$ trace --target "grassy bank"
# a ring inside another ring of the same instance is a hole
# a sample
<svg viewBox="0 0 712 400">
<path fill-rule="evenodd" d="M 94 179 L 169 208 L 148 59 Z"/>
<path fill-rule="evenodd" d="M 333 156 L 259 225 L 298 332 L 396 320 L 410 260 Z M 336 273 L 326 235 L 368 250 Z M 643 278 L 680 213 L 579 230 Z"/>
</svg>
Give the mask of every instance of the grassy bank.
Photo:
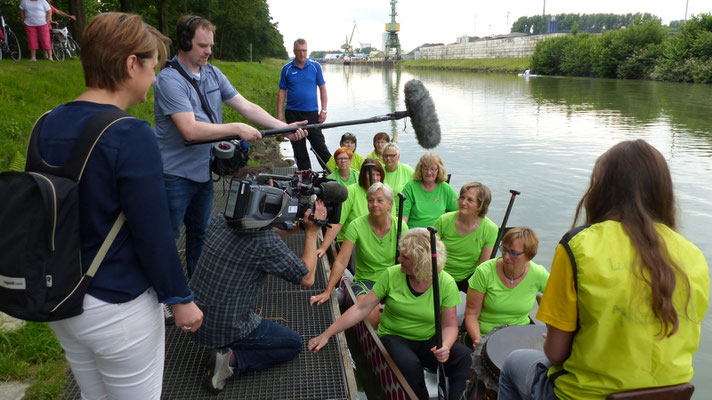
<svg viewBox="0 0 712 400">
<path fill-rule="evenodd" d="M 460 71 L 483 72 L 519 73 L 529 68 L 531 58 L 481 58 L 479 59 L 466 59 L 410 60 L 400 63 L 399 65 L 406 68 L 423 69 L 452 70 Z"/>
<path fill-rule="evenodd" d="M 24 168 L 24 157 L 28 139 L 35 121 L 43 113 L 60 104 L 73 100 L 85 90 L 81 65 L 79 61 L 49 62 L 42 61 L 34 62 L 25 61 L 17 62 L 2 60 L 0 64 L 0 142 L 0 171 L 7 170 L 13 159 L 22 161 L 14 167 Z M 63 358 L 63 352 L 50 328 L 45 323 L 29 323 L 15 332 L 4 331 L 0 325 L 0 381 L 29 381 L 32 385 L 27 391 L 25 399 L 60 399 L 64 390 L 67 365 Z M 274 115 L 276 111 L 276 103 L 280 68 L 284 62 L 280 60 L 264 60 L 262 64 L 215 62 L 242 95 Z M 260 155 L 270 162 L 279 161 L 278 145 L 273 137 L 261 141 L 252 147 L 256 152 L 250 158 L 259 160 Z M 128 112 L 153 124 L 153 93 L 150 89 L 147 102 L 128 108 Z M 223 111 L 223 121 L 246 121 L 233 110 L 225 107 Z"/>
<path fill-rule="evenodd" d="M 28 138 L 35 121 L 43 113 L 60 104 L 73 100 L 85 90 L 83 75 L 80 62 L 75 60 L 60 62 L 52 62 L 40 61 L 36 62 L 24 61 L 16 62 L 3 59 L 0 63 L 0 133 L 0 171 L 7 170 L 12 160 L 19 154 L 24 158 Z M 276 103 L 280 68 L 284 64 L 282 60 L 268 59 L 259 64 L 253 63 L 215 62 L 244 97 L 257 104 L 274 115 L 276 111 Z M 128 108 L 128 112 L 153 124 L 153 93 L 150 89 L 147 102 Z M 224 121 L 247 122 L 232 109 L 224 107 L 223 114 Z M 274 148 L 272 140 L 261 144 Z"/>
</svg>

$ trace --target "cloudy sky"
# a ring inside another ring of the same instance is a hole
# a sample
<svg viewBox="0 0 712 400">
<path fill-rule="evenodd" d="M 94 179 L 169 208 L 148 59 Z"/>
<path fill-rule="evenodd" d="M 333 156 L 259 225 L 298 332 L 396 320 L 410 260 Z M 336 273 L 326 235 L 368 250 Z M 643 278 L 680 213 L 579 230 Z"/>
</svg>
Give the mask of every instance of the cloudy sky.
<svg viewBox="0 0 712 400">
<path fill-rule="evenodd" d="M 467 34 L 480 36 L 507 33 L 511 24 L 520 17 L 541 14 L 544 6 L 544 1 L 498 0 L 485 2 L 468 0 L 398 0 L 396 21 L 401 24 L 399 36 L 403 50 L 408 51 L 424 43 L 453 43 L 458 36 Z M 301 36 L 308 41 L 310 50 L 337 50 L 352 30 L 355 21 L 357 28 L 351 44 L 358 47 L 358 43 L 370 43 L 382 50 L 382 34 L 385 28 L 385 23 L 390 21 L 390 0 L 357 0 L 353 1 L 337 0 L 267 0 L 273 20 L 278 22 L 290 55 L 293 41 Z M 687 3 L 688 15 L 712 12 L 712 1 L 704 0 L 546 0 L 546 14 L 575 13 L 613 13 L 620 14 L 640 12 L 648 12 L 662 18 L 663 23 L 684 18 Z"/>
</svg>

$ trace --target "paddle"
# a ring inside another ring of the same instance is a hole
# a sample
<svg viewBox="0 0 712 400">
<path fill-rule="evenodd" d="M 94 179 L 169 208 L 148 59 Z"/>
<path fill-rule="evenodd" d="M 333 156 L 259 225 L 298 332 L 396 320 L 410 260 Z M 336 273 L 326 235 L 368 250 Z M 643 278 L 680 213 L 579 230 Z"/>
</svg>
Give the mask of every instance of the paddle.
<svg viewBox="0 0 712 400">
<path fill-rule="evenodd" d="M 398 213 L 397 234 L 396 246 L 395 261 L 394 265 L 400 263 L 398 262 L 399 254 L 399 242 L 401 235 L 402 228 L 401 227 L 403 216 L 403 204 L 406 198 L 405 194 L 401 193 L 398 193 L 399 203 Z"/>
<path fill-rule="evenodd" d="M 432 276 L 433 300 L 436 332 L 435 334 L 437 347 L 442 348 L 442 326 L 440 304 L 440 297 L 437 260 L 436 238 L 437 228 L 430 226 L 427 228 L 430 233 L 430 241 L 432 257 Z M 448 390 L 448 384 L 443 364 L 438 362 L 437 372 L 438 390 L 438 399 L 443 399 L 447 398 Z"/>
<path fill-rule="evenodd" d="M 509 203 L 507 208 L 501 225 L 499 229 L 498 235 L 494 245 L 490 259 L 492 259 L 496 256 L 501 240 L 504 235 L 504 230 L 513 205 L 515 199 L 517 195 L 522 194 L 518 191 L 514 190 L 510 190 L 511 195 Z"/>
<path fill-rule="evenodd" d="M 327 165 L 318 154 L 314 148 L 312 147 L 310 147 L 310 149 L 316 158 L 321 167 L 327 172 L 327 175 L 331 174 L 333 171 L 330 170 Z"/>
</svg>

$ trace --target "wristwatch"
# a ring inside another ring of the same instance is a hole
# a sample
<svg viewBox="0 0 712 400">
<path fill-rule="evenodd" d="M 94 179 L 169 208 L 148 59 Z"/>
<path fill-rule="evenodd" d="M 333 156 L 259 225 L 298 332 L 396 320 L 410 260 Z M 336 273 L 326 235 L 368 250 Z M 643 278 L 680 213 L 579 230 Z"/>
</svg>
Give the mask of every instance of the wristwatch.
<svg viewBox="0 0 712 400">
<path fill-rule="evenodd" d="M 327 111 L 328 110 L 321 110 L 321 113 L 325 113 L 326 115 Z"/>
</svg>

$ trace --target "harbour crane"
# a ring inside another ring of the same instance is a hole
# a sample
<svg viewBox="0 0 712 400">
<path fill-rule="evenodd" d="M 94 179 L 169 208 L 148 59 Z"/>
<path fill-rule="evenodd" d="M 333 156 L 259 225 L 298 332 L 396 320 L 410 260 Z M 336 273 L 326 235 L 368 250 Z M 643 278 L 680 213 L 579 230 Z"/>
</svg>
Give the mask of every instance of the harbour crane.
<svg viewBox="0 0 712 400">
<path fill-rule="evenodd" d="M 350 36 L 346 36 L 344 44 L 342 44 L 341 48 L 343 49 L 344 55 L 345 56 L 351 55 L 353 54 L 353 50 L 351 46 L 351 43 L 353 39 L 354 33 L 358 30 L 357 25 L 355 20 L 354 22 L 352 30 L 352 31 Z"/>
</svg>

